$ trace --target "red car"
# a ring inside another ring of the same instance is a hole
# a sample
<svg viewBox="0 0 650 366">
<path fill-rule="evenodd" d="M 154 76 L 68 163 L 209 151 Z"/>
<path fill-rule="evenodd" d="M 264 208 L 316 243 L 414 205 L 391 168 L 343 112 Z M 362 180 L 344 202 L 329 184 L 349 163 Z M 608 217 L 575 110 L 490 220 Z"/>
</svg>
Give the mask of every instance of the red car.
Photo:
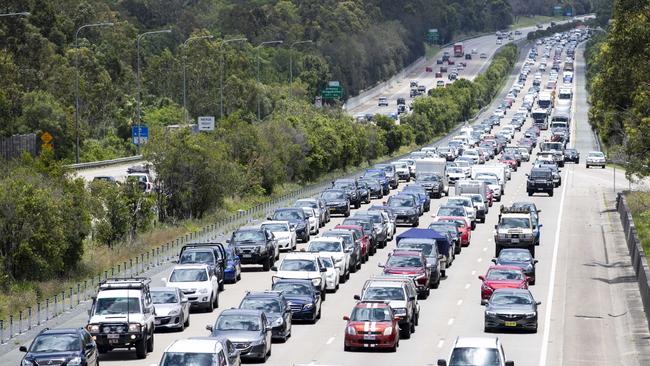
<svg viewBox="0 0 650 366">
<path fill-rule="evenodd" d="M 459 224 L 458 226 L 460 233 L 461 242 L 461 246 L 466 247 L 470 245 L 471 235 L 471 223 L 468 225 L 466 217 L 444 216 L 438 216 L 434 218 L 434 222 L 437 221 L 450 221 L 455 222 Z"/>
<path fill-rule="evenodd" d="M 431 269 L 427 265 L 427 261 L 422 251 L 396 248 L 390 254 L 385 264 L 379 264 L 379 266 L 384 268 L 383 273 L 387 275 L 406 275 L 414 278 L 416 283 L 419 297 L 423 299 L 427 298 L 430 293 L 430 287 Z"/>
<path fill-rule="evenodd" d="M 518 163 L 516 159 L 513 155 L 503 155 L 499 160 L 499 162 L 504 163 L 509 165 L 512 171 L 517 171 Z"/>
<path fill-rule="evenodd" d="M 529 278 L 525 275 L 520 267 L 512 266 L 497 265 L 489 267 L 489 268 L 485 276 L 481 274 L 478 278 L 482 281 L 481 290 L 481 302 L 486 303 L 496 289 L 503 288 L 520 288 L 527 289 L 528 287 Z"/>
<path fill-rule="evenodd" d="M 425 67 L 425 71 L 427 72 L 431 72 L 433 71 L 432 67 Z"/>
<path fill-rule="evenodd" d="M 338 225 L 334 228 L 337 229 L 348 230 L 356 232 L 356 237 L 359 237 L 358 242 L 361 248 L 362 260 L 364 263 L 369 259 L 369 255 L 370 241 L 369 237 L 364 231 L 363 227 L 354 225 Z"/>
<path fill-rule="evenodd" d="M 398 323 L 399 319 L 394 313 L 391 307 L 385 301 L 361 301 L 356 304 L 350 316 L 344 316 L 343 319 L 347 321 L 344 339 L 344 351 L 350 351 L 360 348 L 380 348 L 395 352 L 399 344 L 399 327 Z"/>
</svg>

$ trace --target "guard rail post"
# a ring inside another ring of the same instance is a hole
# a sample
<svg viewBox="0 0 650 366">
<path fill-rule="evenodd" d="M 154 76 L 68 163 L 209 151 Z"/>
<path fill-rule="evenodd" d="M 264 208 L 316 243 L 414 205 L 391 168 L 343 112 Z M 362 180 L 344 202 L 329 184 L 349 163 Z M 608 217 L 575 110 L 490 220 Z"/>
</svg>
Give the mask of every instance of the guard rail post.
<svg viewBox="0 0 650 366">
<path fill-rule="evenodd" d="M 79 305 L 81 301 L 81 284 L 79 283 L 77 283 L 77 305 Z"/>
<path fill-rule="evenodd" d="M 0 344 L 4 344 L 4 320 L 0 320 Z"/>
<path fill-rule="evenodd" d="M 36 324 L 40 326 L 41 322 L 41 304 L 39 301 L 37 304 L 37 322 Z M 1 344 L 1 340 L 0 342 Z"/>
<path fill-rule="evenodd" d="M 14 334 L 13 325 L 13 315 L 10 315 L 9 318 L 9 335 L 8 339 L 9 339 L 13 338 Z"/>
<path fill-rule="evenodd" d="M 49 319 L 49 299 L 50 298 L 46 299 L 46 319 L 44 320 L 48 321 Z"/>
<path fill-rule="evenodd" d="M 28 307 L 28 323 L 27 330 L 31 330 L 32 326 L 32 306 Z"/>
<path fill-rule="evenodd" d="M 61 294 L 61 313 L 64 313 L 65 311 L 65 289 Z"/>
<path fill-rule="evenodd" d="M 132 277 L 134 276 L 133 271 L 133 260 L 131 257 L 129 260 L 130 274 L 131 278 Z M 136 258 L 137 260 L 137 257 Z"/>
<path fill-rule="evenodd" d="M 22 328 L 23 312 L 21 309 L 19 312 L 18 330 L 17 334 L 21 334 L 22 332 Z"/>
<path fill-rule="evenodd" d="M 69 297 L 70 309 L 74 308 L 73 307 L 73 287 L 70 287 L 69 290 Z"/>
</svg>

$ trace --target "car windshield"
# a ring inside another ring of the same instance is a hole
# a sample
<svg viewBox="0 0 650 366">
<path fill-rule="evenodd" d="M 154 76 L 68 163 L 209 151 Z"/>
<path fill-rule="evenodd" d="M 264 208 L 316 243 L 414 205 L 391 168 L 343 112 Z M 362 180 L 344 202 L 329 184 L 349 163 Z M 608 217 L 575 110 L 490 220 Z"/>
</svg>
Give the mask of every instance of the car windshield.
<svg viewBox="0 0 650 366">
<path fill-rule="evenodd" d="M 426 256 L 430 256 L 431 253 L 433 249 L 433 245 L 432 244 L 420 243 L 400 243 L 398 247 L 398 248 L 409 249 L 414 249 L 422 251 L 422 253 Z"/>
<path fill-rule="evenodd" d="M 550 170 L 532 170 L 530 174 L 530 178 L 535 179 L 545 179 L 550 177 L 552 173 L 551 172 Z"/>
<path fill-rule="evenodd" d="M 334 267 L 333 262 L 331 258 L 332 257 L 320 257 L 323 264 L 325 268 L 332 268 Z"/>
<path fill-rule="evenodd" d="M 529 250 L 521 251 L 502 250 L 499 255 L 499 260 L 508 261 L 530 261 L 532 257 L 531 256 Z"/>
<path fill-rule="evenodd" d="M 385 177 L 385 174 L 382 172 L 376 171 L 372 171 L 374 172 L 366 172 L 364 175 L 364 177 L 376 178 L 380 178 L 380 179 Z"/>
<path fill-rule="evenodd" d="M 309 251 L 324 252 L 341 252 L 342 248 L 341 243 L 336 241 L 313 241 L 309 246 Z"/>
<path fill-rule="evenodd" d="M 440 180 L 440 178 L 436 175 L 421 175 L 417 177 L 417 181 L 432 182 L 436 182 Z"/>
<path fill-rule="evenodd" d="M 97 299 L 95 306 L 95 314 L 98 315 L 124 314 L 128 313 L 132 314 L 136 314 L 140 313 L 140 301 L 138 297 L 117 297 L 115 298 L 101 298 Z"/>
<path fill-rule="evenodd" d="M 392 321 L 390 311 L 387 307 L 381 308 L 362 308 L 356 307 L 353 311 L 350 317 L 350 321 L 367 322 L 385 322 Z"/>
<path fill-rule="evenodd" d="M 482 203 L 483 201 L 482 196 L 478 195 L 474 195 L 470 196 L 467 196 L 471 198 L 472 202 L 478 203 Z"/>
<path fill-rule="evenodd" d="M 348 247 L 353 245 L 354 240 L 352 236 L 353 234 L 349 232 L 342 233 L 340 232 L 328 232 L 322 235 L 323 238 L 332 237 L 340 238 L 342 239 L 344 243 L 344 247 Z"/>
<path fill-rule="evenodd" d="M 321 194 L 321 198 L 325 199 L 326 200 L 345 199 L 346 199 L 346 196 L 344 192 L 326 191 Z"/>
<path fill-rule="evenodd" d="M 202 269 L 175 269 L 172 273 L 170 277 L 169 282 L 203 282 L 208 280 L 208 276 L 206 270 L 201 268 Z"/>
<path fill-rule="evenodd" d="M 273 220 L 282 221 L 299 220 L 303 218 L 297 211 L 289 210 L 283 210 L 281 211 L 276 211 L 273 216 Z"/>
<path fill-rule="evenodd" d="M 413 200 L 408 198 L 403 197 L 399 197 L 393 196 L 388 200 L 387 205 L 391 207 L 412 207 L 413 205 Z"/>
<path fill-rule="evenodd" d="M 216 355 L 211 353 L 197 353 L 175 352 L 165 352 L 160 366 L 212 366 L 217 364 Z"/>
<path fill-rule="evenodd" d="M 285 259 L 280 266 L 279 270 L 284 271 L 309 271 L 311 272 L 316 271 L 316 265 L 313 260 L 303 259 Z"/>
<path fill-rule="evenodd" d="M 604 157 L 604 154 L 600 152 L 591 152 L 587 155 L 590 157 L 596 157 L 600 158 Z"/>
<path fill-rule="evenodd" d="M 239 307 L 240 309 L 255 310 L 260 310 L 266 313 L 280 313 L 282 308 L 280 303 L 278 300 L 270 298 L 245 298 L 242 302 Z"/>
<path fill-rule="evenodd" d="M 260 318 L 256 316 L 252 315 L 236 314 L 238 315 L 221 315 L 218 319 L 216 324 L 215 329 L 225 331 L 258 331 L 261 329 Z"/>
<path fill-rule="evenodd" d="M 423 265 L 421 258 L 416 256 L 399 256 L 393 255 L 389 257 L 385 267 L 422 267 Z"/>
<path fill-rule="evenodd" d="M 404 290 L 400 287 L 371 287 L 365 290 L 363 300 L 404 300 L 405 298 Z"/>
<path fill-rule="evenodd" d="M 523 280 L 523 273 L 520 271 L 501 269 L 492 269 L 488 271 L 486 278 L 487 280 L 500 281 L 508 281 Z"/>
<path fill-rule="evenodd" d="M 169 304 L 178 303 L 178 297 L 176 292 L 174 291 L 151 291 L 151 293 L 152 299 L 154 304 Z"/>
<path fill-rule="evenodd" d="M 273 286 L 273 290 L 278 291 L 282 291 L 286 295 L 310 295 L 312 292 L 311 285 L 304 284 L 298 283 L 277 283 Z"/>
<path fill-rule="evenodd" d="M 496 292 L 490 299 L 490 303 L 493 305 L 530 305 L 534 302 L 532 298 L 529 294 L 521 293 L 502 293 Z"/>
<path fill-rule="evenodd" d="M 476 180 L 480 180 L 485 182 L 489 185 L 497 185 L 499 184 L 497 179 L 491 177 L 485 176 L 480 176 L 476 178 L 478 179 Z"/>
<path fill-rule="evenodd" d="M 521 228 L 529 228 L 530 226 L 530 222 L 529 218 L 504 217 L 503 217 L 499 223 L 499 227 L 504 229 Z"/>
<path fill-rule="evenodd" d="M 454 349 L 450 358 L 449 366 L 474 366 L 478 365 L 485 366 L 501 366 L 501 361 L 497 348 L 481 348 L 465 347 L 463 348 L 454 348 Z"/>
<path fill-rule="evenodd" d="M 252 242 L 263 241 L 266 239 L 265 234 L 261 231 L 246 230 L 244 231 L 238 231 L 233 234 L 233 241 L 238 242 Z"/>
<path fill-rule="evenodd" d="M 318 203 L 317 203 L 313 201 L 307 201 L 299 200 L 295 202 L 294 206 L 297 207 L 303 207 L 318 208 Z"/>
<path fill-rule="evenodd" d="M 311 208 L 304 207 L 303 209 L 303 213 L 304 212 L 306 216 L 311 217 L 315 216 L 314 215 L 313 209 Z"/>
<path fill-rule="evenodd" d="M 284 224 L 265 224 L 260 226 L 262 227 L 262 228 L 272 232 L 286 232 L 290 231 L 288 226 Z"/>
<path fill-rule="evenodd" d="M 45 335 L 38 336 L 33 343 L 29 351 L 33 353 L 67 352 L 75 351 L 79 351 L 81 347 L 80 337 L 74 334 L 43 334 Z"/>
<path fill-rule="evenodd" d="M 462 168 L 458 167 L 450 167 L 447 169 L 448 173 L 463 174 L 464 174 L 464 172 Z"/>
<path fill-rule="evenodd" d="M 181 256 L 179 260 L 179 264 L 196 263 L 209 264 L 214 263 L 214 254 L 210 251 L 184 251 Z"/>
<path fill-rule="evenodd" d="M 437 216 L 464 216 L 465 214 L 465 210 L 464 208 L 460 206 L 455 206 L 457 207 L 441 207 L 438 209 Z"/>
</svg>

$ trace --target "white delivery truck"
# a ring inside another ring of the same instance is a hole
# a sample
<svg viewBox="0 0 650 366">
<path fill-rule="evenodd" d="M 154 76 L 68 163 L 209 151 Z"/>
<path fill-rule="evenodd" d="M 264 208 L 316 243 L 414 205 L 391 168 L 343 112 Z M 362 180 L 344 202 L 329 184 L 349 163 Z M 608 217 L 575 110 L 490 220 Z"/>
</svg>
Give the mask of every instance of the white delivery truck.
<svg viewBox="0 0 650 366">
<path fill-rule="evenodd" d="M 479 166 L 472 166 L 471 171 L 471 179 L 476 179 L 477 175 L 481 173 L 491 173 L 496 174 L 499 180 L 500 186 L 500 195 L 505 195 L 505 188 L 508 177 L 507 176 L 505 164 L 499 163 L 492 163 Z"/>
<path fill-rule="evenodd" d="M 442 179 L 444 187 L 443 189 L 445 195 L 448 195 L 449 189 L 449 185 L 447 173 L 447 160 L 444 158 L 435 157 L 437 158 L 428 158 L 420 159 L 416 160 L 416 170 L 417 174 L 428 173 L 435 173 Z"/>
</svg>

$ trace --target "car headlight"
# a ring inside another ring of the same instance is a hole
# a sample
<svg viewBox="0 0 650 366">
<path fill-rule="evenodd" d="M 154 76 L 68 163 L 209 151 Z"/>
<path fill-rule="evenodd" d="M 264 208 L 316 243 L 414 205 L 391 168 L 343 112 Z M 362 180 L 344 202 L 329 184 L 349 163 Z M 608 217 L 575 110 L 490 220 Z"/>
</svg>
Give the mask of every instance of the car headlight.
<svg viewBox="0 0 650 366">
<path fill-rule="evenodd" d="M 347 334 L 350 335 L 356 335 L 357 333 L 354 327 L 352 326 L 347 326 L 346 331 Z"/>
<path fill-rule="evenodd" d="M 99 325 L 95 324 L 88 324 L 86 327 L 87 331 L 91 333 L 99 333 L 100 331 L 100 329 Z"/>
<path fill-rule="evenodd" d="M 383 334 L 384 336 L 388 336 L 392 334 L 393 330 L 393 328 L 391 327 L 386 327 L 384 330 Z"/>
<path fill-rule="evenodd" d="M 82 359 L 78 356 L 69 360 L 67 363 L 68 366 L 77 366 L 81 365 Z"/>
<path fill-rule="evenodd" d="M 506 239 L 507 235 L 506 233 L 498 233 L 497 235 L 498 239 Z"/>
<path fill-rule="evenodd" d="M 315 278 L 311 280 L 312 284 L 315 286 L 320 286 L 322 279 L 320 278 Z"/>
<path fill-rule="evenodd" d="M 129 323 L 128 331 L 131 332 L 140 332 L 141 328 L 141 325 L 138 323 Z"/>
<path fill-rule="evenodd" d="M 487 291 L 493 291 L 493 289 L 489 286 L 483 283 L 481 286 L 481 289 Z"/>
<path fill-rule="evenodd" d="M 527 318 L 533 318 L 538 315 L 537 314 L 536 312 L 529 312 L 531 313 L 526 313 L 525 316 Z"/>
<path fill-rule="evenodd" d="M 207 294 L 209 292 L 207 288 L 202 288 L 197 291 L 201 294 Z"/>
<path fill-rule="evenodd" d="M 34 366 L 34 363 L 32 361 L 25 359 L 23 359 L 21 365 L 24 366 Z"/>
<path fill-rule="evenodd" d="M 406 316 L 407 314 L 406 308 L 395 308 L 394 310 L 394 314 L 399 317 Z"/>
<path fill-rule="evenodd" d="M 169 316 L 173 316 L 180 315 L 180 309 L 175 309 L 171 311 L 168 314 Z"/>
<path fill-rule="evenodd" d="M 277 318 L 274 322 L 273 320 L 272 327 L 278 327 L 282 325 L 284 320 L 282 319 L 284 318 L 281 317 Z"/>
<path fill-rule="evenodd" d="M 485 311 L 485 315 L 487 316 L 491 316 L 492 317 L 497 316 L 497 313 L 495 312 L 489 311 Z"/>
<path fill-rule="evenodd" d="M 314 308 L 314 304 L 310 303 L 308 303 L 304 305 L 303 308 L 305 310 L 309 310 L 313 308 Z"/>
</svg>

